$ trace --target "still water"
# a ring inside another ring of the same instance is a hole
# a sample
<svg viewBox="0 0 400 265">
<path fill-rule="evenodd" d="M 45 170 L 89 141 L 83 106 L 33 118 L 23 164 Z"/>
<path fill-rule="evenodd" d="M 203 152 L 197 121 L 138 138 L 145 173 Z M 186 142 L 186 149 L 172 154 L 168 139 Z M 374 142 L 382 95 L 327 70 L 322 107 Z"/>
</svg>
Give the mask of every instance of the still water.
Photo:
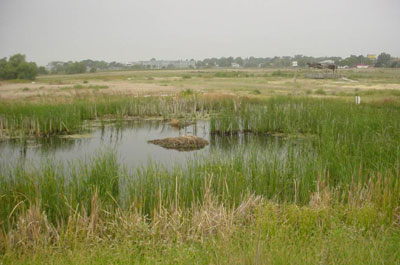
<svg viewBox="0 0 400 265">
<path fill-rule="evenodd" d="M 246 134 L 242 134 L 231 136 L 220 136 L 210 135 L 209 121 L 199 121 L 195 124 L 181 129 L 177 129 L 162 121 L 145 121 L 127 121 L 120 123 L 94 127 L 85 135 L 70 137 L 54 137 L 26 140 L 12 140 L 0 141 L 0 155 L 1 165 L 11 166 L 16 163 L 21 163 L 29 165 L 38 165 L 44 160 L 50 160 L 66 164 L 70 161 L 85 161 L 105 150 L 113 150 L 117 155 L 120 162 L 130 169 L 145 165 L 150 161 L 167 165 L 183 164 L 190 158 L 206 156 L 214 151 L 230 153 L 234 147 L 252 144 L 265 145 L 272 142 L 276 143 L 283 141 L 279 137 L 263 136 L 257 136 Z M 201 150 L 189 151 L 181 151 L 166 149 L 147 142 L 150 140 L 171 137 L 176 137 L 182 135 L 194 135 L 206 139 L 210 144 Z"/>
</svg>

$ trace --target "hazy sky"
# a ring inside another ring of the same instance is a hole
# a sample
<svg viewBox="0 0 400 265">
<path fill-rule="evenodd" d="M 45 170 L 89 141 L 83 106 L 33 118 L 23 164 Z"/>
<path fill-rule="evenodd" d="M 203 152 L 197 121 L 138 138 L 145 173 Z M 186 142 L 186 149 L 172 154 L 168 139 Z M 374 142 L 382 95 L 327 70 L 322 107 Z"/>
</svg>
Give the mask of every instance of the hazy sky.
<svg viewBox="0 0 400 265">
<path fill-rule="evenodd" d="M 400 56 L 400 0 L 201 0 L 32 0 L 0 0 L 0 57 L 7 57 L 15 53 L 25 53 L 29 59 L 43 65 L 52 60 L 74 60 L 91 59 L 124 62 L 138 60 L 147 60 L 153 57 L 160 59 L 201 59 L 209 57 L 234 56 L 243 56 L 267 57 L 298 54 L 320 56 L 361 54 L 387 52 L 395 56 Z"/>
</svg>

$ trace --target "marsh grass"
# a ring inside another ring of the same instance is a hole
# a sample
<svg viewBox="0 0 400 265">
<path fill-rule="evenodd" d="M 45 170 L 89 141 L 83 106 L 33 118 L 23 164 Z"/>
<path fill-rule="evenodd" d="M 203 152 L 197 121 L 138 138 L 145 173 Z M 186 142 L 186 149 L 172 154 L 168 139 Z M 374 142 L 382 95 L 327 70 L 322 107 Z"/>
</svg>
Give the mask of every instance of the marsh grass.
<svg viewBox="0 0 400 265">
<path fill-rule="evenodd" d="M 127 174 L 116 162 L 114 153 L 106 153 L 93 158 L 91 163 L 75 165 L 72 175 L 79 177 L 68 180 L 62 177 L 63 171 L 53 164 L 48 164 L 47 169 L 31 173 L 20 168 L 20 172 L 1 184 L 1 206 L 0 259 L 6 262 L 35 263 L 86 263 L 89 256 L 121 263 L 141 257 L 138 262 L 142 263 L 170 259 L 177 263 L 194 261 L 193 253 L 210 263 L 217 257 L 228 264 L 242 260 L 254 261 L 287 259 L 306 264 L 322 261 L 332 263 L 342 261 L 351 264 L 373 264 L 378 260 L 390 262 L 397 260 L 400 254 L 397 248 L 400 238 L 397 216 L 399 210 L 393 210 L 392 218 L 382 209 L 378 199 L 365 194 L 383 195 L 390 189 L 384 181 L 366 186 L 351 183 L 353 199 L 344 202 L 338 196 L 345 191 L 338 187 L 330 187 L 320 179 L 312 192 L 308 189 L 310 199 L 302 205 L 280 201 L 275 195 L 272 200 L 266 200 L 269 196 L 253 194 L 263 190 L 259 185 L 267 180 L 255 166 L 260 162 L 270 161 L 270 157 L 254 161 L 255 156 L 247 159 L 251 165 L 238 164 L 240 154 L 225 160 L 224 166 L 221 160 L 210 159 L 205 162 L 194 162 L 188 169 L 176 168 L 172 173 L 155 165 L 144 168 L 134 176 Z M 278 172 L 276 176 L 270 176 L 269 186 L 280 186 L 281 191 L 286 193 L 279 182 L 287 176 L 289 172 Z M 279 171 L 293 163 L 288 160 L 283 168 L 274 160 L 261 168 L 268 171 L 272 164 Z M 251 184 L 251 178 L 241 179 L 238 174 L 245 175 L 255 173 L 259 181 Z M 290 179 L 286 183 L 293 182 L 294 194 L 301 185 Z M 356 246 L 366 251 L 349 251 Z M 119 182 L 125 191 L 115 185 Z M 126 254 L 134 250 L 133 257 Z M 120 195 L 126 191 L 127 198 Z M 73 256 L 66 255 L 65 250 Z M 281 192 L 275 191 L 279 197 Z"/>
<path fill-rule="evenodd" d="M 211 142 L 219 135 L 245 134 L 293 136 L 292 140 L 274 142 L 261 146 L 232 147 L 229 152 L 213 152 L 207 156 L 189 160 L 185 166 L 175 165 L 172 169 L 156 163 L 150 163 L 131 172 L 121 166 L 114 151 L 102 153 L 87 161 L 71 163 L 66 170 L 51 160 L 39 167 L 29 168 L 21 164 L 9 167 L 3 166 L 0 172 L 0 230 L 1 250 L 7 259 L 25 261 L 37 251 L 55 258 L 63 249 L 79 252 L 91 245 L 94 251 L 104 252 L 111 261 L 117 255 L 111 245 L 119 250 L 138 249 L 136 254 L 150 262 L 153 255 L 163 261 L 167 252 L 171 260 L 183 262 L 193 261 L 193 252 L 202 257 L 206 263 L 218 263 L 221 256 L 226 263 L 262 261 L 281 262 L 289 260 L 302 264 L 326 263 L 375 264 L 379 260 L 390 264 L 398 260 L 400 192 L 400 119 L 400 109 L 397 104 L 356 104 L 338 100 L 282 97 L 265 100 L 229 97 L 203 97 L 197 96 L 170 98 L 113 98 L 77 101 L 61 105 L 27 104 L 0 106 L 2 129 L 29 134 L 63 133 L 65 129 L 55 130 L 60 125 L 76 130 L 82 129 L 84 120 L 104 117 L 157 116 L 166 118 L 176 115 L 199 115 L 210 114 Z M 82 263 L 86 262 L 85 255 L 81 254 Z M 53 256 L 53 249 L 61 250 Z M 124 250 L 120 258 L 126 257 Z"/>
<path fill-rule="evenodd" d="M 111 213 L 117 209 L 125 210 L 132 208 L 142 215 L 152 219 L 155 215 L 155 210 L 161 205 L 166 208 L 178 205 L 182 209 L 191 207 L 197 203 L 201 203 L 207 192 L 211 192 L 219 203 L 232 207 L 241 204 L 246 195 L 253 195 L 282 203 L 338 205 L 352 205 L 356 207 L 368 204 L 377 205 L 389 223 L 399 214 L 400 188 L 397 165 L 391 165 L 389 161 L 375 161 L 375 167 L 386 165 L 386 169 L 370 167 L 360 168 L 363 164 L 350 165 L 349 161 L 357 163 L 357 159 L 345 156 L 335 157 L 340 153 L 333 153 L 329 156 L 325 155 L 326 150 L 318 151 L 308 141 L 298 141 L 295 145 L 288 143 L 283 146 L 277 142 L 261 147 L 251 145 L 248 150 L 241 148 L 232 149 L 229 155 L 222 156 L 217 152 L 204 158 L 188 161 L 185 167 L 177 165 L 170 170 L 159 164 L 151 163 L 130 173 L 120 166 L 113 151 L 96 156 L 92 160 L 69 164 L 67 171 L 56 163 L 47 162 L 38 168 L 28 169 L 22 165 L 1 172 L 0 201 L 0 216 L 3 228 L 7 230 L 14 225 L 18 217 L 35 203 L 45 212 L 49 221 L 54 224 L 67 221 L 72 209 L 76 211 L 85 210 L 90 214 L 92 208 L 91 201 L 94 194 L 102 201 L 102 206 Z"/>
<path fill-rule="evenodd" d="M 89 128 L 85 127 L 85 120 L 102 119 L 106 117 L 112 117 L 115 119 L 123 119 L 127 117 L 160 117 L 168 119 L 180 116 L 188 116 L 192 117 L 203 116 L 218 110 L 222 104 L 221 101 L 208 101 L 197 98 L 192 90 L 188 89 L 183 92 L 184 96 L 179 98 L 174 98 L 166 97 L 162 98 L 156 97 L 149 97 L 143 98 L 112 96 L 100 96 L 92 98 L 77 98 L 69 102 L 63 102 L 58 104 L 46 103 L 22 103 L 6 102 L 0 105 L 0 131 L 1 135 L 11 137 L 35 137 L 79 133 Z"/>
</svg>

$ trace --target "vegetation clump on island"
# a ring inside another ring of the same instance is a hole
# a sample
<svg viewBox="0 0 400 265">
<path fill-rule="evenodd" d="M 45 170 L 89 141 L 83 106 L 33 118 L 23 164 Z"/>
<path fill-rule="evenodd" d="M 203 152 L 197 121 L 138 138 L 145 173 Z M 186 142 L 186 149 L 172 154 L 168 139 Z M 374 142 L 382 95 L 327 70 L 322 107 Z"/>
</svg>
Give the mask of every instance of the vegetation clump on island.
<svg viewBox="0 0 400 265">
<path fill-rule="evenodd" d="M 147 141 L 150 143 L 161 146 L 162 147 L 168 149 L 174 149 L 180 151 L 186 151 L 202 149 L 203 148 L 209 144 L 208 141 L 205 140 L 199 137 L 194 136 L 190 135 L 185 135 L 183 136 L 166 138 L 162 139 L 158 139 Z"/>
</svg>

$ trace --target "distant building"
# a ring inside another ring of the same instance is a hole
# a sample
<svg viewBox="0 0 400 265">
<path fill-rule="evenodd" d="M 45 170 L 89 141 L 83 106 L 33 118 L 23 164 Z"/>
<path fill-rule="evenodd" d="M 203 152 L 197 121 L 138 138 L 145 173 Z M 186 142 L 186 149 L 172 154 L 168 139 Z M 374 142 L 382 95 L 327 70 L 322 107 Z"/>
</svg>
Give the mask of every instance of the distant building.
<svg viewBox="0 0 400 265">
<path fill-rule="evenodd" d="M 358 69 L 365 69 L 369 68 L 369 65 L 361 64 L 357 64 L 356 67 Z"/>
<path fill-rule="evenodd" d="M 334 64 L 336 63 L 332 60 L 325 60 L 318 62 L 323 65 L 326 64 Z"/>
<path fill-rule="evenodd" d="M 178 68 L 180 69 L 187 68 L 195 68 L 196 66 L 196 61 L 194 60 L 151 60 L 149 61 L 145 61 L 131 62 L 130 64 L 133 66 L 141 66 L 145 68 L 154 69 Z"/>
<path fill-rule="evenodd" d="M 292 61 L 292 67 L 298 67 L 298 62 L 296 61 Z"/>
<path fill-rule="evenodd" d="M 237 63 L 231 63 L 231 67 L 234 68 L 240 68 L 240 65 Z"/>
</svg>

